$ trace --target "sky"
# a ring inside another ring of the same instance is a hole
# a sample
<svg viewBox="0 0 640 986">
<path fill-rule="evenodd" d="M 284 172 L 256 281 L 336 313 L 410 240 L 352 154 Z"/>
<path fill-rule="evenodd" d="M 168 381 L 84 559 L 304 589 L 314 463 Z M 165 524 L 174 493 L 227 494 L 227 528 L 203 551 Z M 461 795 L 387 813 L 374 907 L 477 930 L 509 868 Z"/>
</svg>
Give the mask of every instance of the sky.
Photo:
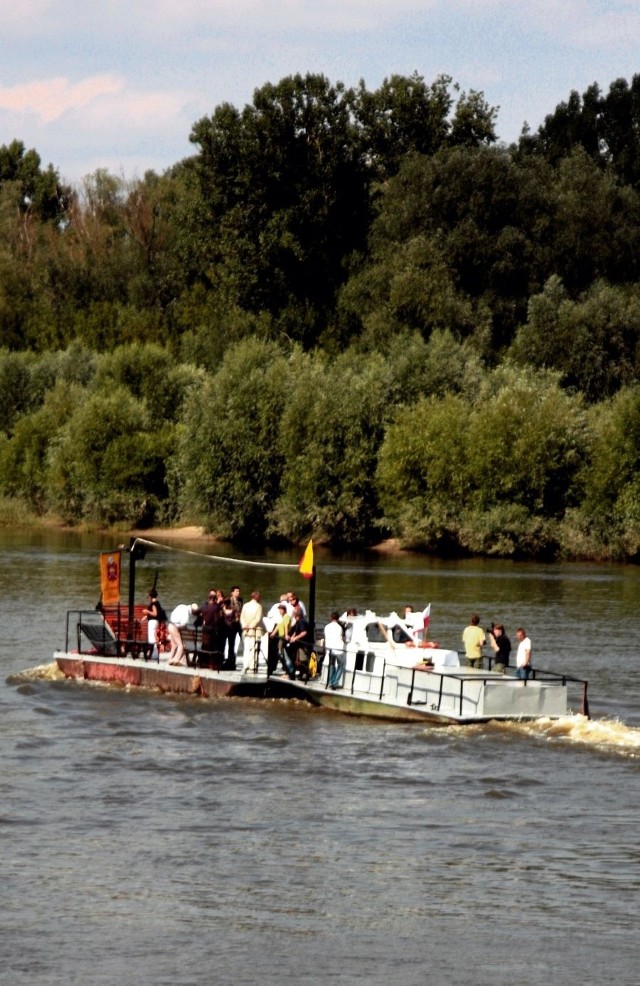
<svg viewBox="0 0 640 986">
<path fill-rule="evenodd" d="M 640 73 L 640 0 L 0 0 L 0 146 L 16 139 L 39 153 L 44 167 L 51 163 L 65 181 L 80 187 L 84 178 L 101 168 L 127 180 L 143 177 L 148 168 L 160 173 L 197 150 L 189 139 L 193 124 L 227 101 L 240 109 L 251 101 L 255 89 L 293 74 L 322 73 L 331 81 L 355 86 L 362 78 L 369 90 L 376 90 L 388 75 L 420 73 L 428 84 L 444 73 L 465 92 L 481 91 L 490 105 L 498 108 L 496 128 L 499 139 L 507 143 L 517 139 L 526 121 L 534 131 L 574 89 L 581 94 L 595 81 L 605 93 L 614 80 Z"/>
</svg>

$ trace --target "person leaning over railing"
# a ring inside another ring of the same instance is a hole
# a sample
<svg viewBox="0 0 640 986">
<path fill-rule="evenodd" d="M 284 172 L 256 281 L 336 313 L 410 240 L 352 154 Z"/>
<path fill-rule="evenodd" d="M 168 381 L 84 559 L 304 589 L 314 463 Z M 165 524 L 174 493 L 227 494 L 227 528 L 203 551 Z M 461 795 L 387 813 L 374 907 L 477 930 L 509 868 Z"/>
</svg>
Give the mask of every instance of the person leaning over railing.
<svg viewBox="0 0 640 986">
<path fill-rule="evenodd" d="M 168 665 L 187 665 L 186 652 L 181 631 L 186 628 L 193 615 L 198 612 L 199 607 L 195 602 L 189 606 L 188 604 L 179 604 L 171 613 L 167 627 L 170 641 L 171 641 L 171 649 L 168 656 Z"/>
</svg>

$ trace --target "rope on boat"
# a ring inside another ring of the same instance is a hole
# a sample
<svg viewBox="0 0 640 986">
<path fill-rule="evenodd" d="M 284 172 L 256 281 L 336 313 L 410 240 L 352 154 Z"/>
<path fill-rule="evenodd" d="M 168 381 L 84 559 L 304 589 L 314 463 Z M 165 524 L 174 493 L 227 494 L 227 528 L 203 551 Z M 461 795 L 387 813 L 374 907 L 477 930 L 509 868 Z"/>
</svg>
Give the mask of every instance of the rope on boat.
<svg viewBox="0 0 640 986">
<path fill-rule="evenodd" d="M 220 562 L 250 566 L 275 568 L 293 570 L 298 570 L 300 565 L 293 563 L 278 563 L 262 561 L 254 561 L 223 556 L 219 556 L 165 544 L 143 538 L 137 537 L 131 546 L 132 550 L 138 543 L 152 547 L 161 548 L 164 550 L 178 552 L 198 557 Z"/>
</svg>

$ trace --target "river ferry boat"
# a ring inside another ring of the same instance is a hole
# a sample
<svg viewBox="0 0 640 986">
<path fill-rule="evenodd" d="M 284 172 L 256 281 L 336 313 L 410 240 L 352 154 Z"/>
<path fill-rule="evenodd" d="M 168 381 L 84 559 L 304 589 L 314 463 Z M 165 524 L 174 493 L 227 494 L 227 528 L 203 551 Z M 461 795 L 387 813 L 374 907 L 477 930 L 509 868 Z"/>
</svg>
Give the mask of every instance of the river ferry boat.
<svg viewBox="0 0 640 986">
<path fill-rule="evenodd" d="M 487 670 L 461 667 L 458 653 L 425 639 L 429 622 L 426 609 L 421 622 L 410 622 L 394 613 L 382 617 L 371 611 L 349 617 L 345 627 L 341 677 L 338 682 L 321 633 L 314 632 L 316 571 L 311 541 L 299 565 L 247 562 L 295 570 L 309 580 L 309 620 L 316 659 L 312 675 L 305 662 L 296 676 L 290 664 L 268 674 L 268 634 L 245 640 L 240 670 L 222 670 L 223 655 L 208 653 L 201 631 L 195 625 L 182 629 L 187 665 L 170 667 L 165 656 L 153 661 L 154 647 L 149 641 L 142 607 L 135 604 L 136 562 L 145 558 L 147 548 L 178 549 L 141 538 L 132 538 L 127 552 L 129 559 L 128 604 L 120 602 L 121 549 L 100 554 L 101 596 L 96 610 L 67 612 L 65 646 L 53 656 L 65 677 L 215 698 L 237 696 L 297 698 L 322 707 L 349 714 L 404 721 L 420 721 L 444 725 L 562 717 L 570 714 L 570 692 L 579 699 L 581 713 L 588 716 L 587 681 L 534 667 L 528 680 L 493 671 L 489 657 Z M 239 560 L 206 555 L 220 562 Z"/>
<path fill-rule="evenodd" d="M 245 641 L 241 669 L 230 671 L 208 666 L 197 628 L 184 633 L 188 666 L 169 666 L 165 660 L 151 661 L 151 645 L 146 642 L 146 628 L 135 607 L 132 621 L 126 608 L 104 609 L 100 611 L 70 611 L 67 616 L 65 648 L 53 657 L 66 677 L 210 698 L 233 697 L 297 698 L 318 706 L 347 714 L 405 721 L 421 721 L 440 725 L 480 723 L 492 720 L 530 720 L 570 715 L 570 693 L 577 699 L 578 711 L 588 716 L 587 681 L 534 667 L 528 680 L 521 680 L 508 673 L 461 667 L 458 652 L 417 638 L 414 629 L 395 613 L 382 617 L 370 611 L 350 619 L 344 647 L 344 670 L 338 687 L 331 687 L 332 671 L 321 633 L 314 639 L 319 668 L 313 677 L 290 677 L 283 668 L 267 675 L 267 633 L 254 648 L 253 641 Z"/>
</svg>

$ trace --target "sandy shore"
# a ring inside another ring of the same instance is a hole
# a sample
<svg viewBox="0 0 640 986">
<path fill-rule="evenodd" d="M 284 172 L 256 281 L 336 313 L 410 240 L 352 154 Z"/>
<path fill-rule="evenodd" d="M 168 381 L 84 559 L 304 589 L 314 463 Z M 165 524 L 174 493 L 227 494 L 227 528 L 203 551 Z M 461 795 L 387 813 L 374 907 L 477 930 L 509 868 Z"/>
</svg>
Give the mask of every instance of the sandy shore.
<svg viewBox="0 0 640 986">
<path fill-rule="evenodd" d="M 131 536 L 150 539 L 161 538 L 167 540 L 203 540 L 209 542 L 215 542 L 220 540 L 215 536 L 206 532 L 202 526 L 191 525 L 178 528 L 150 528 L 142 530 L 136 529 L 129 532 Z"/>
<path fill-rule="evenodd" d="M 206 532 L 202 526 L 191 525 L 177 528 L 151 528 L 144 530 L 135 529 L 129 532 L 131 536 L 153 540 L 157 538 L 164 540 L 187 541 L 200 541 L 208 543 L 221 543 L 221 539 L 212 534 Z M 390 538 L 374 545 L 369 549 L 382 553 L 396 553 L 403 550 L 397 539 Z M 313 542 L 319 546 L 321 542 Z"/>
</svg>

